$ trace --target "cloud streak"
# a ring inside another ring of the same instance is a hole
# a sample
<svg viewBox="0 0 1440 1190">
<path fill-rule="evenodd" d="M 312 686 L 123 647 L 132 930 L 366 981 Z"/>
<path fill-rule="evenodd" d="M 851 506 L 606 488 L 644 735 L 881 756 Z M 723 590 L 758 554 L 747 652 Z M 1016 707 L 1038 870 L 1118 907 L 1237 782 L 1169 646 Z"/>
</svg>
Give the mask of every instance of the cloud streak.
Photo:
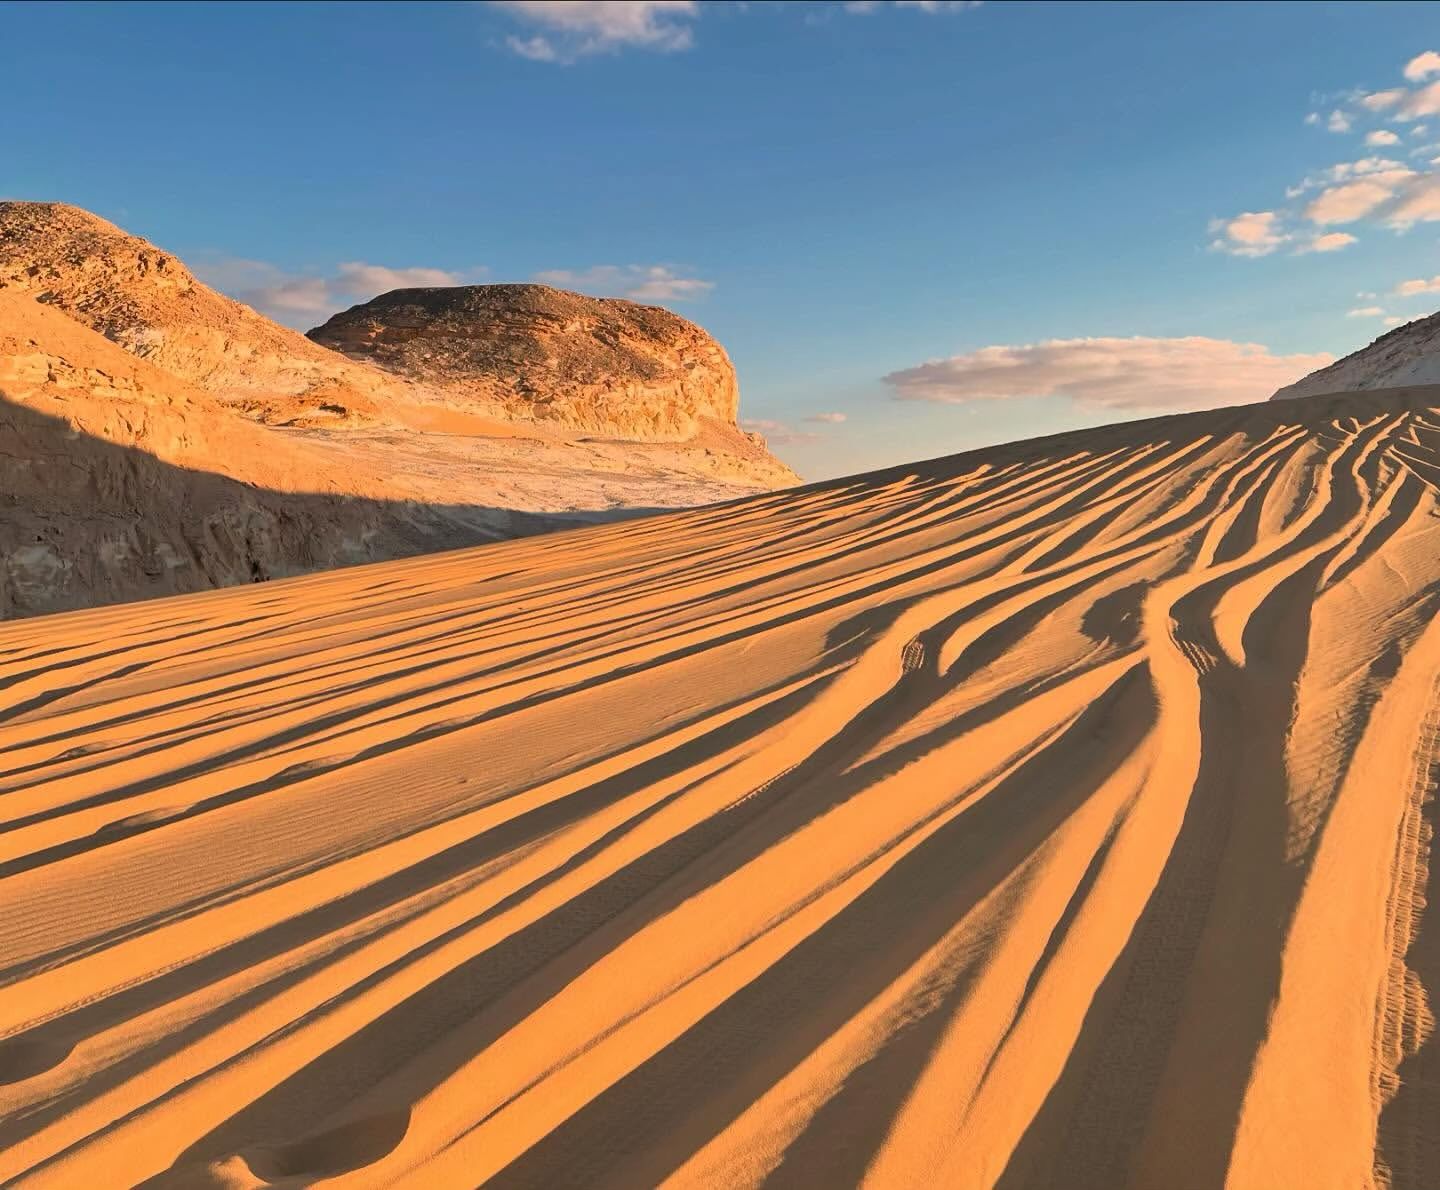
<svg viewBox="0 0 1440 1190">
<path fill-rule="evenodd" d="M 1440 275 L 1427 279 L 1415 279 L 1403 281 L 1396 287 L 1395 292 L 1398 296 L 1412 296 L 1424 294 L 1440 293 Z"/>
<path fill-rule="evenodd" d="M 1056 340 L 1017 346 L 992 346 L 896 371 L 883 378 L 898 399 L 956 403 L 1035 397 L 1065 397 L 1082 408 L 1104 410 L 1172 410 L 1197 409 L 1263 400 L 1279 388 L 1332 361 L 1326 353 L 1273 356 L 1265 346 L 1199 337 L 1165 339 L 1135 337 Z"/>
<path fill-rule="evenodd" d="M 582 270 L 547 270 L 536 273 L 532 280 L 560 288 L 571 289 L 599 296 L 622 297 L 637 301 L 678 302 L 702 298 L 714 289 L 714 282 L 679 274 L 672 267 L 664 265 L 601 265 Z"/>
<path fill-rule="evenodd" d="M 687 50 L 694 44 L 692 23 L 701 14 L 696 0 L 493 0 L 494 7 L 531 32 L 526 35 L 508 35 L 505 44 L 513 53 L 537 62 L 570 65 L 582 58 L 632 49 L 666 53 Z"/>
<path fill-rule="evenodd" d="M 741 419 L 739 425 L 742 430 L 763 436 L 769 445 L 789 446 L 814 444 L 822 440 L 824 435 L 811 431 L 795 430 L 785 423 L 769 419 Z"/>
<path fill-rule="evenodd" d="M 430 267 L 393 267 L 354 261 L 341 263 L 329 275 L 305 275 L 289 273 L 272 264 L 248 259 L 222 257 L 198 263 L 195 271 L 202 280 L 278 322 L 306 329 L 337 311 L 395 289 L 452 286 L 481 278 L 484 268 L 457 272 Z"/>
</svg>

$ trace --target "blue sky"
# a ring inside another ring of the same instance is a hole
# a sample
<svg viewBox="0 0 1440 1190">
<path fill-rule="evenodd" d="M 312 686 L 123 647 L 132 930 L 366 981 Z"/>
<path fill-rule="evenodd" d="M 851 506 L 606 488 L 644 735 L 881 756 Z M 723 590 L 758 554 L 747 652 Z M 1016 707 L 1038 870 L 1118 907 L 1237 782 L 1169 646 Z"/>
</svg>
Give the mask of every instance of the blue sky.
<svg viewBox="0 0 1440 1190">
<path fill-rule="evenodd" d="M 1440 9 L 1425 5 L 680 4 L 4 5 L 0 67 L 9 99 L 0 132 L 0 195 L 75 202 L 175 251 L 211 281 L 301 328 L 395 283 L 535 278 L 664 303 L 704 325 L 726 345 L 739 368 L 744 416 L 770 432 L 779 454 L 814 479 L 1122 417 L 1250 399 L 1436 306 L 1440 251 L 1440 60 Z"/>
</svg>

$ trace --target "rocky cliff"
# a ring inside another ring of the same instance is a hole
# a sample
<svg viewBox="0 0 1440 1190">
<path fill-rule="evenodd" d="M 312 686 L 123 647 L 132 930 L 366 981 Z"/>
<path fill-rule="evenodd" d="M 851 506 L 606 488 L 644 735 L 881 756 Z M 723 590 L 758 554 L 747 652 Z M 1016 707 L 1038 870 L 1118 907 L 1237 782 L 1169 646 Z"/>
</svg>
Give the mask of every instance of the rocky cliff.
<svg viewBox="0 0 1440 1190">
<path fill-rule="evenodd" d="M 1353 391 L 1440 384 L 1440 313 L 1409 322 L 1383 335 L 1367 346 L 1278 390 L 1271 399 L 1287 399 Z"/>
<path fill-rule="evenodd" d="M 734 426 L 739 400 L 734 368 L 722 347 L 702 329 L 667 310 L 618 299 L 595 298 L 531 283 L 395 290 L 339 314 L 308 334 L 317 343 L 414 380 L 441 387 L 470 407 L 485 414 L 552 424 L 602 435 L 653 441 L 684 441 L 697 435 L 705 421 Z"/>
</svg>

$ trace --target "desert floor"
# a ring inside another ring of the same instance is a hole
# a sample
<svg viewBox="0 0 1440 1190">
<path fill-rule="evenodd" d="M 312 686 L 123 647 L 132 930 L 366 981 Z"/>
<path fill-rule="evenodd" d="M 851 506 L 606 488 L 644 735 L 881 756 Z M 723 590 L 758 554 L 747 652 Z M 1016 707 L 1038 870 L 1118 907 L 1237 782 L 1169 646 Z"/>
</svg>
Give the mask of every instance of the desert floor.
<svg viewBox="0 0 1440 1190">
<path fill-rule="evenodd" d="M 827 1187 L 1303 1188 L 1440 1185 L 1440 1080 L 1430 1004 L 1440 978 L 1431 841 L 1440 758 L 1440 412 L 1434 391 L 1399 390 L 1190 414 L 1061 436 L 693 511 L 263 585 L 0 625 L 0 1182 L 8 1186 Z"/>
</svg>

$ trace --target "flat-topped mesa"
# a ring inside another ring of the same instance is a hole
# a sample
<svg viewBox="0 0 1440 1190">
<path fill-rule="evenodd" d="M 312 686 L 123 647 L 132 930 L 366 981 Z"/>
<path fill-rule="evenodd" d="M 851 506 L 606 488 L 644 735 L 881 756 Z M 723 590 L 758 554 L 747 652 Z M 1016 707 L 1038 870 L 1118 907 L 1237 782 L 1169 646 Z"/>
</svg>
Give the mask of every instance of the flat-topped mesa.
<svg viewBox="0 0 1440 1190">
<path fill-rule="evenodd" d="M 665 309 L 614 298 L 596 298 L 535 284 L 498 284 L 395 290 L 339 314 L 308 334 L 316 343 L 440 389 L 482 413 L 554 424 L 600 435 L 656 441 L 682 441 L 695 437 L 707 421 L 733 427 L 739 406 L 735 371 L 724 349 L 700 327 Z"/>
<path fill-rule="evenodd" d="M 1347 392 L 1440 384 L 1440 312 L 1411 321 L 1384 334 L 1365 347 L 1278 390 L 1270 399 L 1280 400 Z"/>
</svg>

